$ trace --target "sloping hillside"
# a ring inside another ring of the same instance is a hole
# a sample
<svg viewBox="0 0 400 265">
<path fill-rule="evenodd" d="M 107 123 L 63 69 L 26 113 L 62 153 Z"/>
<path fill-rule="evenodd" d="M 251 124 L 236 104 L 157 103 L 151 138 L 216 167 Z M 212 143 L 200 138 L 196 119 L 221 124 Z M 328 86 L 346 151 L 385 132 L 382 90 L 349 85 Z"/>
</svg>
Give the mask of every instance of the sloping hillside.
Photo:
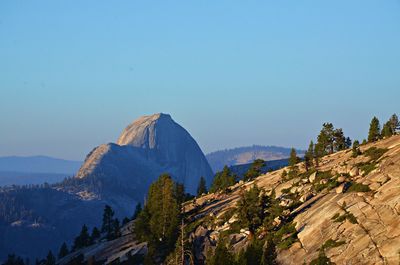
<svg viewBox="0 0 400 265">
<path fill-rule="evenodd" d="M 248 189 L 255 184 L 269 193 L 273 190 L 280 203 L 284 208 L 283 215 L 276 218 L 277 228 L 282 220 L 290 220 L 295 226 L 295 242 L 289 246 L 278 250 L 278 261 L 282 264 L 300 264 L 307 263 L 318 257 L 322 247 L 329 259 L 337 264 L 399 264 L 400 248 L 400 135 L 372 144 L 367 144 L 360 147 L 363 154 L 353 158 L 351 150 L 342 151 L 322 158 L 317 172 L 330 172 L 330 174 L 304 174 L 304 164 L 299 164 L 301 176 L 288 180 L 283 179 L 282 174 L 287 168 L 263 175 L 251 182 L 234 185 L 230 194 L 210 194 L 196 200 L 196 204 L 190 203 L 186 204 L 186 210 L 191 216 L 191 222 L 196 224 L 192 242 L 202 242 L 195 249 L 205 249 L 196 254 L 200 257 L 216 245 L 218 238 L 224 234 L 229 234 L 230 250 L 237 250 L 247 245 L 249 233 L 245 227 L 235 231 L 236 216 L 227 216 L 236 205 L 243 188 Z M 386 150 L 381 158 L 378 151 Z M 300 202 L 292 211 L 290 206 Z M 202 237 L 200 241 L 195 239 Z"/>
<path fill-rule="evenodd" d="M 220 242 L 224 242 L 230 252 L 237 254 L 248 247 L 253 238 L 264 244 L 264 249 L 268 248 L 268 233 L 272 233 L 276 246 L 276 261 L 280 264 L 307 264 L 326 258 L 325 263 L 312 263 L 313 264 L 327 264 L 332 261 L 336 264 L 400 264 L 400 135 L 371 144 L 362 145 L 360 149 L 361 153 L 354 157 L 351 150 L 342 151 L 322 158 L 317 169 L 306 172 L 303 163 L 298 164 L 298 175 L 290 179 L 284 172 L 290 171 L 289 167 L 262 175 L 250 182 L 240 182 L 230 188 L 228 192 L 211 193 L 184 204 L 186 244 L 197 264 L 204 264 L 205 260 Z M 146 247 L 135 240 L 134 235 L 130 232 L 113 241 L 100 243 L 74 253 L 60 261 L 61 264 L 72 264 L 80 254 L 81 260 L 88 261 L 94 257 L 96 261 L 103 260 L 106 264 L 118 262 L 131 265 L 136 252 L 140 255 L 146 252 Z M 265 210 L 272 213 L 271 208 L 276 207 L 270 227 L 260 226 L 252 236 L 247 227 L 240 226 L 237 209 L 237 204 L 244 191 L 251 189 L 255 184 L 271 198 Z M 131 231 L 135 222 L 131 222 L 123 229 Z M 131 240 L 123 241 L 130 236 Z M 110 255 L 104 255 L 106 250 Z"/>
</svg>

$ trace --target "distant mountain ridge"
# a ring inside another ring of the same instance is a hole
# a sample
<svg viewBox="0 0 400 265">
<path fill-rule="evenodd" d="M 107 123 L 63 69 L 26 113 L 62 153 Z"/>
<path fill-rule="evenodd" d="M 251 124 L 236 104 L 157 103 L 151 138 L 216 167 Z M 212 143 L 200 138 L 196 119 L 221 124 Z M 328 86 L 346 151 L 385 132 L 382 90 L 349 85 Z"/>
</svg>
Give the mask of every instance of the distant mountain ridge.
<svg viewBox="0 0 400 265">
<path fill-rule="evenodd" d="M 252 162 L 256 159 L 262 159 L 266 161 L 279 160 L 288 158 L 290 154 L 291 148 L 272 146 L 253 145 L 251 146 L 240 147 L 229 149 L 221 150 L 209 153 L 206 157 L 210 165 L 214 172 L 220 171 L 225 165 L 232 166 L 237 165 L 248 164 Z M 303 150 L 296 150 L 299 156 L 305 155 Z"/>
<path fill-rule="evenodd" d="M 0 158 L 0 186 L 22 185 L 50 183 L 54 183 L 62 181 L 66 177 L 75 175 L 82 163 L 81 161 L 75 161 L 62 159 L 46 156 L 5 156 Z"/>
<path fill-rule="evenodd" d="M 80 167 L 82 163 L 81 161 L 75 161 L 62 159 L 46 156 L 5 156 L 0 158 L 0 171 L 8 171 L 30 173 L 59 173 L 69 175 L 74 175 Z"/>
</svg>

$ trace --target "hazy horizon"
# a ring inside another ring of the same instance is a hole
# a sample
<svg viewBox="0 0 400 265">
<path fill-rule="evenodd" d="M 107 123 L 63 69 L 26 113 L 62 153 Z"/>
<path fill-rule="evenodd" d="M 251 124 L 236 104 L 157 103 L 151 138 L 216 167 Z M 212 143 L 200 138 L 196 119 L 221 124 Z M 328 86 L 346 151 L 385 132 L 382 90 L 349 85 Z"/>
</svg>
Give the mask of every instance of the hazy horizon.
<svg viewBox="0 0 400 265">
<path fill-rule="evenodd" d="M 244 3 L 239 1 L 201 2 L 160 2 L 156 4 L 127 1 L 112 3 L 93 1 L 77 2 L 61 1 L 41 1 L 29 2 L 1 1 L 0 6 L 0 93 L 1 132 L 0 143 L 0 156 L 19 155 L 43 155 L 72 160 L 82 160 L 95 147 L 104 143 L 115 142 L 124 128 L 139 116 L 162 112 L 168 113 L 194 137 L 205 153 L 223 149 L 256 144 L 290 147 L 305 149 L 311 139 L 315 139 L 323 122 L 332 122 L 354 140 L 366 138 L 370 120 L 375 114 L 383 123 L 394 113 L 399 114 L 400 82 L 400 1 L 345 1 L 332 2 L 292 1 L 281 3 L 269 1 Z"/>
</svg>

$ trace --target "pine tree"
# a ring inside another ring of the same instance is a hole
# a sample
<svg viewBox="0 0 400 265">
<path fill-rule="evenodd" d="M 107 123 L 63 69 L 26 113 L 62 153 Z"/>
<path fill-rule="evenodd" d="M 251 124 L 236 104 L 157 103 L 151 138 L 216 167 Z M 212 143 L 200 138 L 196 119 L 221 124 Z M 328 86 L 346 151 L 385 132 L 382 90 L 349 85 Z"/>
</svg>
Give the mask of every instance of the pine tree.
<svg viewBox="0 0 400 265">
<path fill-rule="evenodd" d="M 378 118 L 374 117 L 373 118 L 372 120 L 371 120 L 369 132 L 368 137 L 368 142 L 374 142 L 380 139 L 380 124 Z"/>
<path fill-rule="evenodd" d="M 332 123 L 324 123 L 319 135 L 318 134 L 318 139 L 317 144 L 318 144 L 322 147 L 323 155 L 326 155 L 324 154 L 329 153 L 330 154 L 334 152 L 334 128 Z"/>
<path fill-rule="evenodd" d="M 199 198 L 202 194 L 206 194 L 207 192 L 206 182 L 204 177 L 202 176 L 201 175 L 199 182 L 197 190 L 197 195 Z"/>
<path fill-rule="evenodd" d="M 265 161 L 261 159 L 257 159 L 255 160 L 254 160 L 249 169 L 244 175 L 244 180 L 246 181 L 250 181 L 259 176 L 262 174 L 262 168 L 265 167 Z"/>
<path fill-rule="evenodd" d="M 162 175 L 150 186 L 147 198 L 147 203 L 137 219 L 135 225 L 135 233 L 140 239 L 145 240 L 149 243 L 149 249 L 157 249 L 157 254 L 163 257 L 173 249 L 178 235 L 178 229 L 180 217 L 180 206 L 178 203 L 175 184 L 169 175 L 166 174 Z"/>
<path fill-rule="evenodd" d="M 393 129 L 392 128 L 391 122 L 389 121 L 385 123 L 382 129 L 381 134 L 382 137 L 387 138 L 393 135 L 394 133 Z"/>
<path fill-rule="evenodd" d="M 263 256 L 263 242 L 259 240 L 253 239 L 251 242 L 243 252 L 242 250 L 239 254 L 237 265 L 244 265 L 253 264 L 257 265 L 262 264 Z"/>
<path fill-rule="evenodd" d="M 233 185 L 236 183 L 236 176 L 232 174 L 230 169 L 226 166 L 224 166 L 223 170 L 215 175 L 212 185 L 210 189 L 210 192 L 215 192 L 220 190 L 224 190 Z"/>
<path fill-rule="evenodd" d="M 132 220 L 135 220 L 139 215 L 142 210 L 142 208 L 141 203 L 137 203 L 135 209 L 134 213 L 132 217 Z"/>
<path fill-rule="evenodd" d="M 352 146 L 352 141 L 349 136 L 348 138 L 347 136 L 345 143 L 345 148 L 348 149 Z"/>
<path fill-rule="evenodd" d="M 298 159 L 296 151 L 294 148 L 291 148 L 291 150 L 289 160 L 289 165 L 290 167 L 294 167 L 298 162 Z"/>
<path fill-rule="evenodd" d="M 314 157 L 315 167 L 319 167 L 319 162 L 320 160 L 323 156 L 325 152 L 324 147 L 323 148 L 322 144 L 318 143 L 316 145 L 315 143 L 314 153 Z"/>
<path fill-rule="evenodd" d="M 46 258 L 45 265 L 55 265 L 56 261 L 55 257 L 52 252 L 53 251 L 49 251 L 47 256 Z"/>
<path fill-rule="evenodd" d="M 276 248 L 273 238 L 270 236 L 269 235 L 266 241 L 266 247 L 265 247 L 261 263 L 261 265 L 277 265 L 278 263 L 276 260 L 277 257 Z"/>
<path fill-rule="evenodd" d="M 393 134 L 395 134 L 399 129 L 400 131 L 400 122 L 398 116 L 395 114 L 393 114 L 390 119 L 390 121 L 389 119 L 391 127 Z"/>
<path fill-rule="evenodd" d="M 101 236 L 101 234 L 98 228 L 96 227 L 95 226 L 92 230 L 91 237 L 90 235 L 90 240 L 92 244 L 96 242 L 96 240 L 98 240 Z"/>
<path fill-rule="evenodd" d="M 304 159 L 305 160 L 304 162 L 306 170 L 307 171 L 313 166 L 314 152 L 314 144 L 312 140 L 309 145 L 308 149 L 305 154 Z"/>
<path fill-rule="evenodd" d="M 24 262 L 22 258 L 18 256 L 17 256 L 14 254 L 10 254 L 9 256 L 8 254 L 7 260 L 3 263 L 1 264 L 6 265 L 24 265 Z"/>
<path fill-rule="evenodd" d="M 58 255 L 58 259 L 60 259 L 68 255 L 69 253 L 69 251 L 66 243 L 64 242 L 60 248 Z"/>
<path fill-rule="evenodd" d="M 262 224 L 264 217 L 264 208 L 265 204 L 263 195 L 260 196 L 261 190 L 255 184 L 249 191 L 242 191 L 240 199 L 237 204 L 238 213 L 239 221 L 242 227 L 247 227 L 249 230 L 251 235 L 253 235 L 258 227 Z"/>
<path fill-rule="evenodd" d="M 110 206 L 109 205 L 105 205 L 104 211 L 103 214 L 103 218 L 101 232 L 106 233 L 106 237 L 109 238 L 111 238 L 112 237 L 114 222 L 113 216 L 114 218 L 114 212 Z"/>
<path fill-rule="evenodd" d="M 76 237 L 74 241 L 73 250 L 76 250 L 89 246 L 91 242 L 90 241 L 90 237 L 89 235 L 87 226 L 84 224 L 78 237 Z"/>
<path fill-rule="evenodd" d="M 124 217 L 122 221 L 122 226 L 123 226 L 130 222 L 130 219 L 126 217 Z"/>
<path fill-rule="evenodd" d="M 113 220 L 113 229 L 111 235 L 110 234 L 108 240 L 113 240 L 121 236 L 120 229 L 120 223 L 118 219 L 119 218 L 117 218 Z"/>
<path fill-rule="evenodd" d="M 175 186 L 175 194 L 177 201 L 177 202 L 179 205 L 183 203 L 185 200 L 185 191 L 184 184 L 180 183 L 176 183 Z"/>
<path fill-rule="evenodd" d="M 298 170 L 298 169 L 296 164 L 299 162 L 299 158 L 297 156 L 296 150 L 293 148 L 292 148 L 290 153 L 289 162 L 289 174 L 288 172 L 289 178 L 293 178 L 297 176 Z"/>
<path fill-rule="evenodd" d="M 217 246 L 213 255 L 209 255 L 209 256 L 206 263 L 208 265 L 222 265 L 235 264 L 234 258 L 233 256 L 228 250 L 223 241 L 224 240 L 220 240 L 220 242 L 218 242 Z"/>
<path fill-rule="evenodd" d="M 356 157 L 361 154 L 361 152 L 359 148 L 360 145 L 358 140 L 355 140 L 353 144 L 352 151 L 352 157 Z"/>
<path fill-rule="evenodd" d="M 346 139 L 344 135 L 343 131 L 340 127 L 339 129 L 335 129 L 333 135 L 334 142 L 333 145 L 334 147 L 334 151 L 340 151 L 346 149 Z"/>
</svg>

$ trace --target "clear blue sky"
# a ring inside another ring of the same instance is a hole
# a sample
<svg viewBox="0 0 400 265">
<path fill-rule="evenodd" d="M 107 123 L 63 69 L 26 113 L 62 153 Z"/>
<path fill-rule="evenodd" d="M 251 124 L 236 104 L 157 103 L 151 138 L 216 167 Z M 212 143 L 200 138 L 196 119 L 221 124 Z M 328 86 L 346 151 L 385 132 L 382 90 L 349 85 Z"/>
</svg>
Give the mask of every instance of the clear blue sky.
<svg viewBox="0 0 400 265">
<path fill-rule="evenodd" d="M 159 112 L 169 113 L 192 134 L 205 152 L 224 148 L 255 144 L 306 147 L 310 139 L 315 137 L 324 121 L 332 121 L 336 127 L 343 127 L 347 136 L 363 139 L 366 135 L 370 119 L 375 114 L 383 121 L 395 112 L 400 113 L 400 0 L 272 1 L 98 1 L 30 1 L 2 0 L 0 4 L 0 156 L 42 154 L 71 159 L 82 159 L 95 145 L 115 141 L 124 127 L 139 116 Z"/>
</svg>

